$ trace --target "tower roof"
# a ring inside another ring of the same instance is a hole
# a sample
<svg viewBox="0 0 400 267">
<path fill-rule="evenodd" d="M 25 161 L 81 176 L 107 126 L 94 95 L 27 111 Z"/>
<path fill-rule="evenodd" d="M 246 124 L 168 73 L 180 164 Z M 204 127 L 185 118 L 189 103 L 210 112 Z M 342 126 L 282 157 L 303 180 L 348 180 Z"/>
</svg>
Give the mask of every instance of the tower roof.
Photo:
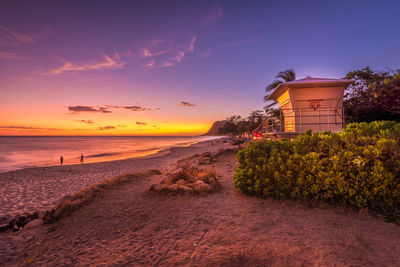
<svg viewBox="0 0 400 267">
<path fill-rule="evenodd" d="M 338 86 L 342 85 L 346 86 L 354 82 L 352 80 L 342 79 L 321 78 L 317 78 L 307 77 L 306 78 L 300 79 L 294 81 L 286 82 L 279 84 L 270 94 L 266 99 L 267 100 L 275 100 L 288 88 L 301 88 L 310 87 L 331 86 Z"/>
</svg>

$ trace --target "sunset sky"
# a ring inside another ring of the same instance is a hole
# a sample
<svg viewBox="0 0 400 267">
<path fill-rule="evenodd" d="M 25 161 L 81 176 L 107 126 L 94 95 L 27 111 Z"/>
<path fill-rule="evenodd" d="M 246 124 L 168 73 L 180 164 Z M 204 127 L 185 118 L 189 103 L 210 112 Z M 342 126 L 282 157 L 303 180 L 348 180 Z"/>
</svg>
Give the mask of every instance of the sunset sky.
<svg viewBox="0 0 400 267">
<path fill-rule="evenodd" d="M 265 87 L 279 71 L 293 68 L 300 79 L 306 76 L 318 77 L 341 78 L 349 71 L 370 66 L 373 70 L 400 69 L 400 1 L 305 1 L 198 1 L 2 1 L 0 5 L 0 135 L 191 135 L 205 133 L 213 121 L 237 114 L 245 116 L 251 111 L 264 108 Z"/>
</svg>

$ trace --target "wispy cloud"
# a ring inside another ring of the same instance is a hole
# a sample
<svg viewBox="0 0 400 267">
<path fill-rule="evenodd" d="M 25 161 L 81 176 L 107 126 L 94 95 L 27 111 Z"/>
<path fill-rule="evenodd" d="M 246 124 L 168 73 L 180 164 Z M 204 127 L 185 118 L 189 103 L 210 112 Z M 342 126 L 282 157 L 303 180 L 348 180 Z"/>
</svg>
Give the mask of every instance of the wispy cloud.
<svg viewBox="0 0 400 267">
<path fill-rule="evenodd" d="M 145 47 L 140 50 L 139 54 L 139 60 L 145 61 L 141 65 L 149 68 L 166 67 L 170 67 L 182 62 L 183 58 L 189 53 L 193 53 L 195 49 L 195 46 L 197 39 L 196 35 L 190 31 L 186 30 L 178 31 L 165 33 L 162 38 L 158 38 L 154 40 L 148 42 Z"/>
<path fill-rule="evenodd" d="M 104 127 L 99 127 L 99 130 L 112 130 L 117 128 L 114 126 L 102 126 Z"/>
<path fill-rule="evenodd" d="M 18 32 L 9 28 L 2 26 L 0 26 L 0 45 L 3 46 L 15 46 L 19 44 L 31 44 L 35 43 L 35 39 L 36 39 L 40 36 L 34 35 Z"/>
<path fill-rule="evenodd" d="M 84 106 L 69 106 L 68 109 L 70 112 L 71 110 L 73 114 L 75 114 L 83 112 L 100 113 L 111 113 L 111 111 L 107 110 L 110 108 L 108 107 L 102 107 Z"/>
<path fill-rule="evenodd" d="M 144 48 L 143 51 L 143 56 L 147 57 L 151 57 L 152 55 L 152 54 L 148 49 Z"/>
<path fill-rule="evenodd" d="M 181 62 L 181 61 L 185 55 L 186 54 L 182 51 L 178 51 L 176 54 L 176 56 L 172 57 L 171 60 L 177 62 L 177 63 Z"/>
<path fill-rule="evenodd" d="M 110 69 L 119 69 L 123 68 L 125 64 L 121 59 L 120 55 L 117 53 L 112 57 L 111 57 L 105 54 L 103 56 L 103 60 L 98 62 L 91 63 L 77 64 L 67 61 L 64 62 L 63 65 L 57 68 L 48 71 L 43 73 L 45 75 L 57 75 L 61 74 L 65 72 L 78 71 L 87 71 L 91 70 Z"/>
<path fill-rule="evenodd" d="M 155 62 L 156 61 L 152 60 L 150 61 L 146 64 L 144 65 L 149 68 L 155 67 L 154 66 Z"/>
<path fill-rule="evenodd" d="M 195 45 L 197 39 L 194 35 L 194 37 L 192 37 L 188 45 L 185 47 L 184 51 L 180 50 L 176 52 L 173 56 L 169 58 L 170 59 L 161 66 L 168 67 L 173 66 L 178 63 L 180 63 L 186 54 L 191 53 L 194 51 Z"/>
<path fill-rule="evenodd" d="M 174 63 L 172 62 L 166 62 L 161 65 L 163 67 L 169 67 L 174 66 Z"/>
<path fill-rule="evenodd" d="M 0 52 L 0 59 L 22 59 L 25 57 L 20 56 L 15 53 L 11 52 Z"/>
<path fill-rule="evenodd" d="M 111 113 L 113 112 L 109 109 L 126 109 L 132 111 L 148 111 L 152 109 L 144 107 L 143 107 L 138 104 L 131 106 L 106 105 L 100 106 L 83 106 L 79 105 L 75 106 L 68 106 L 68 110 L 72 112 L 69 114 L 77 114 L 85 112 L 88 113 Z M 88 121 L 82 120 L 77 120 L 77 121 L 89 123 Z"/>
<path fill-rule="evenodd" d="M 192 52 L 194 51 L 195 45 L 197 39 L 194 35 L 194 37 L 192 37 L 192 39 L 189 45 L 187 52 L 191 53 Z"/>
<path fill-rule="evenodd" d="M 147 125 L 147 123 L 143 122 L 136 122 L 137 125 Z"/>
<path fill-rule="evenodd" d="M 94 124 L 94 121 L 90 120 L 75 120 L 75 121 L 84 123 L 89 124 Z"/>
<path fill-rule="evenodd" d="M 8 126 L 0 126 L 1 129 L 12 129 L 29 130 L 61 130 L 63 129 L 51 128 L 34 127 L 28 126 L 20 126 L 10 125 Z"/>
<path fill-rule="evenodd" d="M 33 44 L 39 39 L 53 32 L 53 30 L 47 27 L 43 29 L 38 33 L 26 33 L 20 32 L 4 26 L 0 26 L 0 46 L 15 46 L 23 44 Z"/>
<path fill-rule="evenodd" d="M 124 106 L 123 108 L 133 111 L 144 111 L 151 110 L 151 109 L 139 106 Z"/>
<path fill-rule="evenodd" d="M 183 106 L 190 107 L 196 106 L 197 105 L 189 102 L 183 101 L 182 100 L 179 104 Z"/>
</svg>

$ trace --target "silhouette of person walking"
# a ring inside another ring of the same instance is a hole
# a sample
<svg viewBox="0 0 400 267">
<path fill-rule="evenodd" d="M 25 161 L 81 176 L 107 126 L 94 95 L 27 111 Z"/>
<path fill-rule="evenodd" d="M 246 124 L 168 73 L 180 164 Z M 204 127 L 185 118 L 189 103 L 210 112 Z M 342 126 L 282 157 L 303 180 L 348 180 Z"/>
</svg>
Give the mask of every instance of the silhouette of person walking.
<svg viewBox="0 0 400 267">
<path fill-rule="evenodd" d="M 62 166 L 64 159 L 62 155 L 61 154 L 60 161 L 60 166 Z"/>
<path fill-rule="evenodd" d="M 85 163 L 82 161 L 84 161 L 84 157 L 82 152 L 81 154 L 80 161 L 81 164 Z"/>
</svg>

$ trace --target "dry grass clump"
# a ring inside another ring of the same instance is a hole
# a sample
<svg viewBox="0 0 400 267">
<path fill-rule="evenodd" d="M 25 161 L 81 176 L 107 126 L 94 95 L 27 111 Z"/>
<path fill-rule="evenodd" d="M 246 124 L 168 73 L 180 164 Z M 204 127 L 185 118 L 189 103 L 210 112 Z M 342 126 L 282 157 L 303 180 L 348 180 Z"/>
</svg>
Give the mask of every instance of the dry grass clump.
<svg viewBox="0 0 400 267">
<path fill-rule="evenodd" d="M 137 178 L 144 177 L 152 175 L 159 175 L 162 173 L 158 170 L 153 169 L 149 171 L 123 175 L 105 180 L 97 184 L 87 187 L 83 189 L 77 193 L 71 196 L 66 196 L 59 201 L 54 208 L 47 210 L 45 215 L 43 219 L 44 223 L 52 223 L 57 221 L 63 217 L 67 216 L 71 214 L 77 210 L 85 204 L 94 199 L 96 195 L 100 193 L 101 191 L 133 180 Z"/>
<path fill-rule="evenodd" d="M 214 170 L 206 168 L 201 168 L 194 166 L 186 165 L 167 174 L 160 182 L 152 184 L 149 189 L 149 191 L 163 193 L 167 193 L 172 195 L 179 194 L 206 194 L 214 192 L 220 189 L 221 186 L 216 177 L 216 173 Z"/>
</svg>

